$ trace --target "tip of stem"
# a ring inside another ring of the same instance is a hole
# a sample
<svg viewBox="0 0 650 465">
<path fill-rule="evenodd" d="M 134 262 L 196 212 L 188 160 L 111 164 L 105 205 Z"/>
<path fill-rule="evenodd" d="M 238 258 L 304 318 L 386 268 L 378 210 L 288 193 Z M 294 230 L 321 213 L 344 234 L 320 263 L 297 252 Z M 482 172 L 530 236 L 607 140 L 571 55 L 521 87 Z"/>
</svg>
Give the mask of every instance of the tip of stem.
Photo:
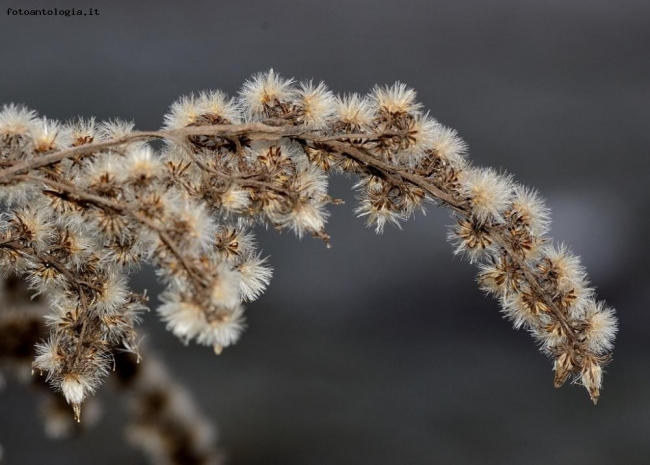
<svg viewBox="0 0 650 465">
<path fill-rule="evenodd" d="M 80 423 L 81 408 L 80 404 L 73 404 L 72 406 L 74 414 L 74 418 L 77 423 Z"/>
<path fill-rule="evenodd" d="M 331 248 L 330 240 L 330 236 L 323 230 L 316 232 L 312 232 L 313 237 L 314 237 L 321 240 L 325 242 L 327 248 Z"/>
<path fill-rule="evenodd" d="M 222 346 L 218 344 L 214 344 L 213 347 L 214 351 L 216 355 L 220 355 L 221 354 L 223 350 L 223 346 Z"/>
</svg>

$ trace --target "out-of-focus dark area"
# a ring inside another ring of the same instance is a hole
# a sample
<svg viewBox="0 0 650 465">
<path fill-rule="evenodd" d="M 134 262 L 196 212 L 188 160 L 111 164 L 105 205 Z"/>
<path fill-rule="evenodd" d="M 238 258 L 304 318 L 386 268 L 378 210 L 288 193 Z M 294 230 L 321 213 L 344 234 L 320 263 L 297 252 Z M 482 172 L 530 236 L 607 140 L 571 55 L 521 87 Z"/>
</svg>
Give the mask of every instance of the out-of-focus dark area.
<svg viewBox="0 0 650 465">
<path fill-rule="evenodd" d="M 151 311 L 146 317 L 147 346 L 168 361 L 170 372 L 192 392 L 205 414 L 219 426 L 220 442 L 232 465 L 307 464 L 590 464 L 648 464 L 650 455 L 650 303 L 648 235 L 650 203 L 650 4 L 647 0 L 578 2 L 562 0 L 424 1 L 178 1 L 106 2 L 82 7 L 99 9 L 99 16 L 10 16 L 5 8 L 80 8 L 73 1 L 61 0 L 54 5 L 43 2 L 5 2 L 0 10 L 0 103 L 22 103 L 53 119 L 81 116 L 133 119 L 139 129 L 158 129 L 169 105 L 181 95 L 217 87 L 233 95 L 251 74 L 272 68 L 289 78 L 324 80 L 335 93 L 367 92 L 376 84 L 407 83 L 436 118 L 459 131 L 468 143 L 473 162 L 515 174 L 516 180 L 539 189 L 552 209 L 553 236 L 580 254 L 600 297 L 618 310 L 620 331 L 599 404 L 594 406 L 582 386 L 553 387 L 552 367 L 525 332 L 515 332 L 499 314 L 497 302 L 483 295 L 475 283 L 476 268 L 453 256 L 446 239 L 448 212 L 432 207 L 426 215 L 377 236 L 352 214 L 355 205 L 350 179 L 334 178 L 330 192 L 348 202 L 331 208 L 332 250 L 317 240 L 259 229 L 257 238 L 276 271 L 268 292 L 247 307 L 249 327 L 239 343 L 217 357 L 210 348 L 181 345 Z M 37 392 L 11 382 L 0 394 L 0 439 L 7 464 L 145 464 L 145 458 L 123 441 L 124 408 L 108 387 L 102 388 L 103 420 L 74 440 L 49 441 L 38 418 Z M 160 291 L 150 270 L 133 277 L 133 286 L 155 295 Z"/>
</svg>

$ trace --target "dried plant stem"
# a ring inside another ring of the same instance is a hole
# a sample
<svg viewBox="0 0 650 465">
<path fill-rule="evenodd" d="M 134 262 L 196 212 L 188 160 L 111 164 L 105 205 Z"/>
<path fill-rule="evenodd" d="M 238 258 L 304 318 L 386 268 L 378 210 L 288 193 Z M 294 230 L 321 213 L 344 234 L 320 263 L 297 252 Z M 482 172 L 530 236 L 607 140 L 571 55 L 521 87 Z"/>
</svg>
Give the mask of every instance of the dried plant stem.
<svg viewBox="0 0 650 465">
<path fill-rule="evenodd" d="M 442 204 L 447 206 L 457 213 L 467 218 L 471 216 L 471 209 L 467 203 L 448 193 L 423 177 L 405 170 L 397 168 L 384 162 L 356 147 L 337 141 L 323 141 L 312 138 L 310 142 L 321 143 L 330 147 L 342 155 L 352 158 L 383 173 L 388 176 L 395 176 L 423 189 Z M 496 242 L 523 273 L 527 282 L 535 292 L 537 298 L 547 305 L 572 339 L 576 339 L 573 329 L 555 303 L 543 290 L 535 274 L 531 272 L 529 265 L 514 252 L 504 236 L 503 228 L 498 225 L 494 225 Z"/>
<path fill-rule="evenodd" d="M 370 134 L 348 134 L 336 137 L 330 136 L 320 136 L 311 131 L 305 131 L 295 127 L 284 127 L 272 126 L 262 123 L 250 123 L 239 125 L 220 125 L 188 127 L 171 130 L 149 131 L 137 131 L 122 137 L 55 152 L 0 171 L 0 183 L 5 179 L 19 179 L 39 181 L 73 195 L 81 200 L 122 212 L 126 210 L 123 204 L 83 191 L 76 186 L 33 175 L 16 175 L 68 158 L 113 148 L 130 142 L 172 138 L 182 138 L 201 135 L 229 138 L 244 136 L 251 140 L 261 140 L 273 142 L 279 142 L 283 139 L 295 140 L 303 144 L 319 144 L 343 156 L 350 158 L 376 170 L 386 176 L 400 179 L 424 190 L 441 204 L 450 208 L 457 214 L 469 217 L 472 211 L 466 201 L 450 194 L 425 178 L 407 170 L 398 168 L 377 158 L 361 148 L 346 141 L 354 139 L 372 141 L 395 133 Z M 554 315 L 572 339 L 575 339 L 574 330 L 554 302 L 543 290 L 535 274 L 529 269 L 529 265 L 514 252 L 503 234 L 503 229 L 495 224 L 497 243 L 523 273 L 527 282 L 535 292 L 536 297 L 549 307 Z M 166 233 L 136 211 L 125 211 L 144 225 L 153 229 L 159 234 L 165 243 L 182 262 L 188 272 L 201 282 L 176 246 Z M 275 189 L 287 196 L 290 192 L 267 183 L 246 180 L 213 170 L 209 171 L 226 179 L 246 185 Z"/>
<path fill-rule="evenodd" d="M 15 177 L 16 179 L 30 181 L 41 182 L 69 194 L 80 201 L 90 203 L 98 207 L 105 207 L 117 212 L 126 214 L 157 233 L 163 242 L 172 252 L 181 263 L 197 284 L 201 286 L 207 286 L 207 283 L 187 261 L 185 256 L 179 249 L 176 243 L 171 239 L 166 231 L 137 211 L 127 208 L 124 204 L 87 192 L 75 185 L 68 183 L 57 181 L 36 175 L 20 175 Z"/>
<path fill-rule="evenodd" d="M 292 126 L 272 126 L 260 122 L 237 125 L 188 126 L 183 128 L 154 131 L 136 131 L 118 138 L 98 142 L 94 142 L 50 153 L 0 169 L 0 183 L 17 174 L 23 173 L 67 159 L 86 154 L 93 153 L 103 150 L 138 141 L 146 141 L 158 139 L 177 139 L 187 137 L 204 135 L 225 138 L 235 138 L 239 136 L 245 136 L 251 140 L 268 141 L 276 141 L 283 138 L 304 139 L 314 143 L 321 142 L 325 143 L 340 140 L 361 138 L 366 139 L 373 139 L 372 135 L 366 134 L 347 134 L 343 136 L 329 137 L 316 136 L 314 131 Z M 392 135 L 393 131 L 386 134 Z"/>
<path fill-rule="evenodd" d="M 306 233 L 330 243 L 325 228 L 328 203 L 341 203 L 327 193 L 329 173 L 355 174 L 359 206 L 355 212 L 381 233 L 386 224 L 398 224 L 424 209 L 427 200 L 449 209 L 455 222 L 448 235 L 457 252 L 479 266 L 478 285 L 499 300 L 502 312 L 518 327 L 527 328 L 554 362 L 556 387 L 571 377 L 586 387 L 594 403 L 599 397 L 604 365 L 610 361 L 617 324 L 614 310 L 597 301 L 581 263 L 564 245 L 555 246 L 548 236 L 549 212 L 538 193 L 491 169 L 475 167 L 466 159 L 466 144 L 452 131 L 422 111 L 413 91 L 402 84 L 375 88 L 369 96 L 334 96 L 324 85 L 283 80 L 271 71 L 247 82 L 235 100 L 218 91 L 182 98 L 171 106 L 162 130 L 134 132 L 131 124 L 119 121 L 78 120 L 64 125 L 39 118 L 25 107 L 7 106 L 0 113 L 0 199 L 14 208 L 0 219 L 0 260 L 4 267 L 27 277 L 32 288 L 53 294 L 49 341 L 38 345 L 34 368 L 47 372 L 50 383 L 62 392 L 78 416 L 81 402 L 98 387 L 108 372 L 110 356 L 118 346 L 137 354 L 135 325 L 143 305 L 126 287 L 129 272 L 144 262 L 154 266 L 165 287 L 158 312 L 175 336 L 213 347 L 217 354 L 237 341 L 244 327 L 242 303 L 255 300 L 268 285 L 272 272 L 257 250 L 251 230 L 256 223 L 294 231 L 300 238 Z M 146 142 L 164 140 L 163 148 L 156 152 Z"/>
</svg>

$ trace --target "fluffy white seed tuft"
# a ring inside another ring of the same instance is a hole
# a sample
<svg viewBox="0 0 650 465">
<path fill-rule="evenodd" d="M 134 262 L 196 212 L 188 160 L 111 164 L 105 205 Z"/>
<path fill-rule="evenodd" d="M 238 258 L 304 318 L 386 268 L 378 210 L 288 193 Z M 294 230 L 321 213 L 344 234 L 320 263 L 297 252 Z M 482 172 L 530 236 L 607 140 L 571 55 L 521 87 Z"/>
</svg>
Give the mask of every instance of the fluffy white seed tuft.
<svg viewBox="0 0 650 465">
<path fill-rule="evenodd" d="M 113 314 L 121 310 L 126 303 L 129 295 L 128 281 L 125 275 L 114 272 L 109 274 L 102 280 L 101 287 L 95 294 L 95 299 L 93 303 L 95 307 L 99 312 L 107 314 Z"/>
<path fill-rule="evenodd" d="M 160 160 L 150 146 L 145 146 L 129 151 L 124 162 L 125 177 L 130 184 L 148 185 L 157 179 L 162 175 L 164 167 Z"/>
<path fill-rule="evenodd" d="M 323 129 L 329 122 L 334 114 L 336 101 L 331 91 L 322 82 L 315 86 L 312 81 L 301 83 L 296 96 L 297 103 L 300 108 L 299 122 L 309 129 Z"/>
<path fill-rule="evenodd" d="M 219 90 L 202 92 L 198 95 L 190 94 L 192 95 L 182 97 L 171 105 L 169 112 L 164 116 L 164 127 L 170 129 L 179 129 L 188 126 L 194 125 L 217 124 L 236 124 L 240 122 L 241 118 L 240 113 L 235 101 Z"/>
<path fill-rule="evenodd" d="M 457 168 L 463 168 L 467 163 L 466 158 L 467 148 L 467 144 L 458 134 L 456 130 L 444 126 L 438 123 L 433 136 L 432 145 L 435 150 L 437 155 L 452 165 Z"/>
<path fill-rule="evenodd" d="M 244 328 L 243 307 L 239 305 L 226 311 L 207 314 L 205 308 L 198 303 L 190 299 L 184 299 L 178 292 L 168 291 L 160 295 L 164 303 L 158 310 L 161 317 L 167 324 L 167 328 L 176 336 L 180 338 L 186 344 L 193 339 L 199 344 L 215 347 L 216 351 L 233 344 L 237 341 Z"/>
<path fill-rule="evenodd" d="M 372 91 L 371 98 L 376 108 L 377 113 L 386 112 L 390 114 L 413 114 L 419 111 L 422 105 L 416 101 L 416 91 L 397 81 L 393 86 L 375 86 Z"/>
<path fill-rule="evenodd" d="M 44 118 L 40 123 L 35 125 L 31 130 L 32 142 L 33 148 L 36 153 L 46 153 L 61 149 L 67 146 L 69 142 L 66 137 L 66 133 L 59 122 L 50 120 Z"/>
<path fill-rule="evenodd" d="M 250 80 L 246 81 L 239 93 L 239 104 L 245 116 L 248 121 L 256 120 L 269 116 L 265 114 L 269 108 L 292 102 L 296 96 L 296 92 L 293 79 L 284 79 L 279 76 L 271 69 L 270 71 L 257 74 Z"/>
<path fill-rule="evenodd" d="M 217 265 L 215 274 L 216 278 L 212 283 L 209 289 L 209 296 L 210 304 L 216 307 L 230 309 L 239 305 L 240 301 L 240 296 L 239 292 L 241 275 L 236 271 L 226 262 L 222 262 Z"/>
<path fill-rule="evenodd" d="M 512 188 L 511 177 L 500 175 L 494 170 L 490 168 L 467 168 L 461 172 L 459 177 L 461 182 L 460 192 L 469 200 L 472 210 L 472 215 L 478 220 L 483 223 L 493 220 L 501 221 L 503 213 L 509 205 L 511 196 Z"/>
<path fill-rule="evenodd" d="M 356 93 L 336 98 L 335 117 L 338 126 L 342 130 L 349 133 L 363 133 L 371 126 L 374 115 L 374 110 L 370 101 Z"/>
<path fill-rule="evenodd" d="M 240 284 L 240 292 L 244 301 L 255 301 L 266 288 L 270 282 L 272 275 L 272 268 L 266 264 L 266 258 L 260 258 L 260 254 L 254 254 L 250 253 L 245 256 L 237 267 L 241 277 Z"/>
<path fill-rule="evenodd" d="M 547 244 L 543 247 L 542 256 L 545 265 L 549 267 L 560 291 L 563 292 L 569 292 L 578 288 L 586 288 L 588 284 L 587 276 L 585 268 L 581 264 L 580 257 L 572 253 L 566 244 L 562 243 L 558 245 Z"/>
<path fill-rule="evenodd" d="M 62 128 L 65 135 L 65 139 L 73 146 L 79 146 L 91 143 L 95 141 L 99 138 L 99 128 L 95 121 L 95 118 L 92 117 L 87 119 L 81 118 L 69 122 Z"/>
<path fill-rule="evenodd" d="M 550 228 L 550 211 L 546 206 L 544 201 L 541 197 L 538 192 L 521 185 L 517 185 L 513 188 L 512 203 L 512 208 L 522 219 L 533 236 L 540 237 L 547 233 Z"/>
<path fill-rule="evenodd" d="M 597 303 L 592 301 L 587 310 L 586 320 L 588 323 L 587 329 L 585 330 L 587 347 L 595 354 L 600 355 L 608 352 L 613 349 L 614 341 L 618 328 L 617 321 L 614 310 L 606 306 L 602 301 Z"/>
<path fill-rule="evenodd" d="M 37 113 L 21 105 L 10 104 L 8 105 L 3 105 L 2 109 L 0 112 L 0 139 L 15 136 L 19 136 L 28 134 L 38 126 Z"/>
<path fill-rule="evenodd" d="M 221 205 L 227 214 L 234 214 L 241 213 L 249 207 L 251 201 L 249 192 L 241 188 L 234 184 L 231 184 L 220 197 Z"/>
</svg>

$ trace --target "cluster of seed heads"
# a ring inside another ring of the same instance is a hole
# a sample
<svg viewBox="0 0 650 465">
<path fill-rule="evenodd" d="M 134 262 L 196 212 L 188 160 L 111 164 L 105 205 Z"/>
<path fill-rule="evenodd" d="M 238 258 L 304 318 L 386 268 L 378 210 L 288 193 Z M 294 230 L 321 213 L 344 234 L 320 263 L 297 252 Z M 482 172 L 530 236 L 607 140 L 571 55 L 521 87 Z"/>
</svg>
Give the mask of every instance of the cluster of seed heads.
<svg viewBox="0 0 650 465">
<path fill-rule="evenodd" d="M 596 300 L 579 260 L 563 245 L 554 245 L 548 237 L 549 214 L 538 194 L 495 170 L 475 167 L 466 159 L 466 145 L 457 134 L 423 111 L 414 91 L 399 83 L 389 87 L 375 87 L 369 95 L 334 96 L 324 85 L 283 79 L 272 71 L 257 75 L 245 83 L 235 99 L 217 90 L 184 97 L 173 104 L 160 131 L 137 132 L 129 122 L 80 119 L 66 124 L 40 117 L 22 106 L 8 105 L 0 113 L 0 199 L 7 207 L 0 220 L 0 267 L 25 279 L 36 293 L 45 295 L 51 305 L 46 319 L 50 338 L 38 345 L 33 370 L 43 373 L 79 415 L 80 405 L 101 383 L 110 370 L 117 350 L 138 353 L 136 327 L 148 299 L 129 290 L 128 275 L 145 263 L 153 266 L 165 287 L 157 313 L 178 338 L 214 347 L 216 354 L 237 341 L 244 327 L 243 303 L 255 300 L 269 284 L 271 269 L 258 250 L 251 229 L 258 223 L 328 241 L 326 205 L 338 202 L 327 194 L 328 174 L 343 173 L 357 177 L 358 214 L 380 233 L 387 224 L 399 224 L 432 203 L 450 208 L 454 221 L 448 236 L 457 252 L 479 266 L 479 285 L 498 299 L 503 312 L 517 328 L 525 327 L 554 362 L 556 387 L 570 378 L 586 387 L 595 403 L 600 393 L 603 366 L 609 361 L 617 324 L 614 311 Z M 147 142 L 162 138 L 165 146 L 157 152 Z"/>
</svg>

